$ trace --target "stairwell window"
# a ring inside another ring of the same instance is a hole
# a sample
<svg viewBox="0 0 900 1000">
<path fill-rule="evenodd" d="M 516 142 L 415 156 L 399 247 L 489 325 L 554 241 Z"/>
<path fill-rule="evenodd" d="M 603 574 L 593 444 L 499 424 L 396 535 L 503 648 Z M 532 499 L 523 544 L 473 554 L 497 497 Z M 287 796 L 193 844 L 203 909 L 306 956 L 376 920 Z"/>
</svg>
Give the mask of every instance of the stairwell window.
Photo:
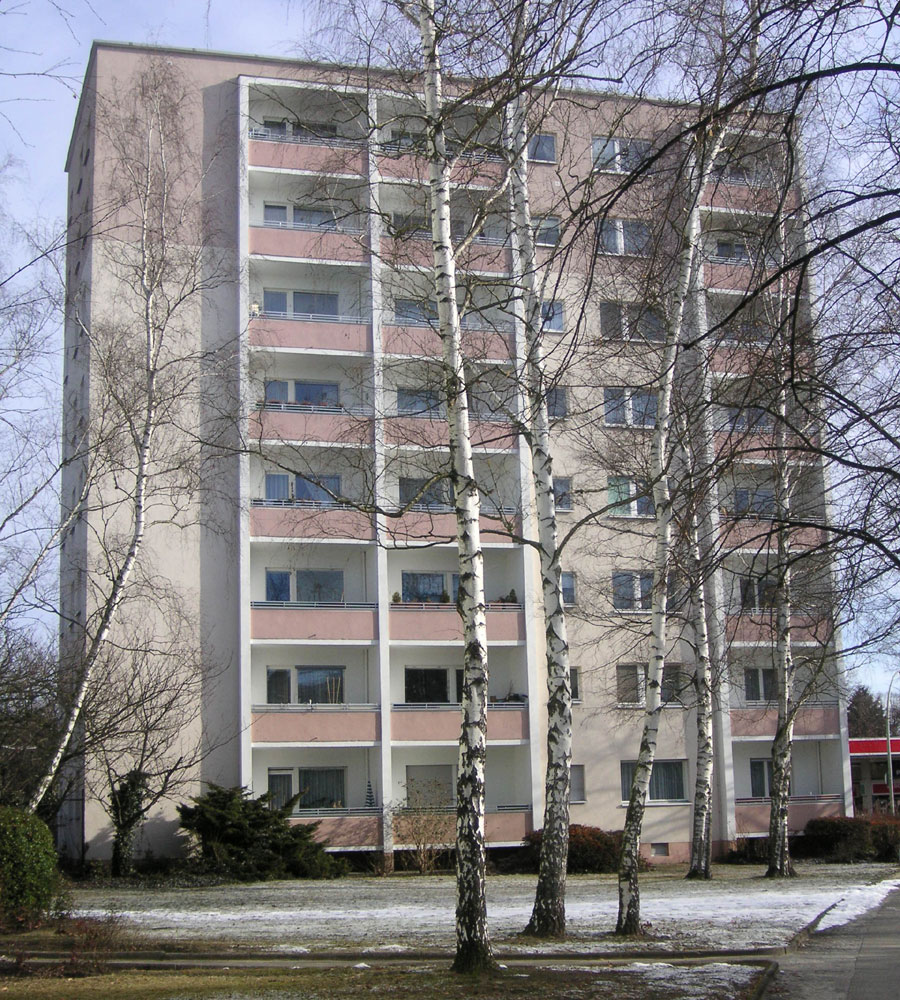
<svg viewBox="0 0 900 1000">
<path fill-rule="evenodd" d="M 583 803 L 586 801 L 585 780 L 585 766 L 582 764 L 570 764 L 570 784 L 569 803 Z"/>
<path fill-rule="evenodd" d="M 655 513 L 655 508 L 649 484 L 646 480 L 641 480 L 620 476 L 611 476 L 608 480 L 608 494 L 609 512 L 610 516 L 629 517 L 653 517 Z"/>
<path fill-rule="evenodd" d="M 649 255 L 651 247 L 651 230 L 649 224 L 643 220 L 625 219 L 606 219 L 598 226 L 598 254 L 641 256 Z"/>
<path fill-rule="evenodd" d="M 565 512 L 573 510 L 574 504 L 572 493 L 572 479 L 569 477 L 554 477 L 553 482 L 553 488 L 555 507 L 557 511 Z"/>
<path fill-rule="evenodd" d="M 651 151 L 651 143 L 646 140 L 610 136 L 593 138 L 592 145 L 594 168 L 601 171 L 620 172 L 630 172 L 639 168 Z"/>
<path fill-rule="evenodd" d="M 575 605 L 577 596 L 576 591 L 576 577 L 574 572 L 564 570 L 561 574 L 561 586 L 564 605 L 569 606 Z"/>
<path fill-rule="evenodd" d="M 558 244 L 560 239 L 560 221 L 559 217 L 553 216 L 546 216 L 536 221 L 534 228 L 534 236 L 535 244 L 539 246 L 554 246 Z"/>
<path fill-rule="evenodd" d="M 528 140 L 528 159 L 533 162 L 546 162 L 551 163 L 556 161 L 556 152 L 555 137 L 553 134 L 541 133 L 536 133 Z"/>
<path fill-rule="evenodd" d="M 560 333 L 564 331 L 564 309 L 562 301 L 556 300 L 542 300 L 540 308 L 541 312 L 542 330 L 546 332 Z"/>
<path fill-rule="evenodd" d="M 746 702 L 773 702 L 777 695 L 775 670 L 770 668 L 761 668 L 753 667 L 744 669 L 744 694 Z"/>
<path fill-rule="evenodd" d="M 644 572 L 620 571 L 612 573 L 612 584 L 613 606 L 616 610 L 631 611 L 648 611 L 652 606 L 653 572 Z"/>
</svg>

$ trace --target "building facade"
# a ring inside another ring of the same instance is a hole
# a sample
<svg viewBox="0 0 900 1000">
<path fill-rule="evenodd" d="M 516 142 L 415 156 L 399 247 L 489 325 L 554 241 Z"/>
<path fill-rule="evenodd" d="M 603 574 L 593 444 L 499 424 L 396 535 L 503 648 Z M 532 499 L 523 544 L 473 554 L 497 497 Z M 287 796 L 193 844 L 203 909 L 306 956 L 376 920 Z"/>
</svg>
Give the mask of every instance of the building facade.
<svg viewBox="0 0 900 1000">
<path fill-rule="evenodd" d="M 407 803 L 451 804 L 455 784 L 462 635 L 455 604 L 456 526 L 443 475 L 447 444 L 430 273 L 431 247 L 420 101 L 385 75 L 252 57 L 97 43 L 92 52 L 68 161 L 70 214 L 69 301 L 81 310 L 66 330 L 66 441 L 72 452 L 109 392 L 98 378 L 94 331 L 114 323 L 117 281 L 108 248 L 127 255 L 128 237 L 104 227 L 122 167 L 116 144 L 100 126 L 103 102 L 134 87 L 149 64 L 162 60 L 195 97 L 179 135 L 202 169 L 193 197 L 214 209 L 217 276 L 190 307 L 195 350 L 226 358 L 208 391 L 221 396 L 234 424 L 205 459 L 212 474 L 177 513 L 159 517 L 143 536 L 137 564 L 176 584 L 201 660 L 217 664 L 192 727 L 209 743 L 185 797 L 208 781 L 270 793 L 277 803 L 298 795 L 295 822 L 315 822 L 333 850 L 402 849 L 394 817 Z M 569 107 L 550 109 L 530 144 L 531 197 L 543 283 L 560 531 L 587 521 L 568 546 L 563 586 L 570 617 L 575 708 L 571 821 L 620 829 L 640 736 L 652 576 L 652 503 L 641 493 L 641 462 L 655 418 L 654 377 L 662 322 L 627 270 L 646 253 L 652 219 L 638 197 L 602 225 L 589 253 L 566 235 L 565 189 L 593 176 L 610 187 L 671 123 L 673 108 L 648 102 L 632 111 L 622 137 L 623 104 L 615 99 L 585 94 Z M 517 430 L 522 333 L 514 319 L 515 286 L 495 122 L 461 110 L 452 212 L 455 238 L 468 241 L 460 256 L 464 341 L 470 369 L 476 473 L 481 491 L 490 669 L 486 833 L 489 846 L 514 846 L 541 824 L 546 743 L 544 633 L 538 560 L 525 540 L 535 537 L 529 450 Z M 716 441 L 753 439 L 729 464 L 721 530 L 728 543 L 721 570 L 729 665 L 715 710 L 714 840 L 718 849 L 768 830 L 768 764 L 774 726 L 771 611 L 765 575 L 771 513 L 766 424 L 741 394 L 753 365 L 752 344 L 731 340 L 708 351 L 718 399 Z M 797 717 L 790 826 L 798 831 L 810 816 L 846 814 L 852 809 L 844 716 L 837 691 L 835 637 L 807 614 L 795 619 L 795 656 L 816 661 L 821 684 Z M 695 749 L 690 633 L 675 628 L 663 692 L 659 748 L 643 835 L 648 855 L 682 861 L 689 849 Z M 743 229 L 757 203 L 748 176 L 720 171 L 703 204 L 705 293 L 710 315 L 723 315 L 746 286 L 752 262 Z M 63 560 L 64 644 L 81 649 L 93 617 L 102 503 L 95 503 L 67 538 Z M 109 834 L 98 791 L 86 777 L 64 810 L 68 841 L 102 857 Z M 165 850 L 175 828 L 173 807 L 162 803 L 145 826 L 145 845 Z M 805 462 L 802 494 L 824 516 L 822 469 Z M 88 481 L 84 461 L 67 472 L 63 490 L 72 505 Z M 814 547 L 820 535 L 811 529 L 793 545 Z M 90 489 L 111 489 L 107 472 Z"/>
</svg>

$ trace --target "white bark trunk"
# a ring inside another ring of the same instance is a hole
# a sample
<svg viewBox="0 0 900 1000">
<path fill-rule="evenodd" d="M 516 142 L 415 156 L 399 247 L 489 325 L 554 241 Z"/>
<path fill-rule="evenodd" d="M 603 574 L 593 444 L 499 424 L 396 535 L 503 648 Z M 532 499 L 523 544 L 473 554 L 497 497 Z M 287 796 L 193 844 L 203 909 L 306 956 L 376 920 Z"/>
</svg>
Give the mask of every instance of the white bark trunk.
<svg viewBox="0 0 900 1000">
<path fill-rule="evenodd" d="M 449 428 L 451 475 L 456 516 L 459 565 L 459 608 L 464 630 L 464 670 L 457 792 L 457 887 L 455 971 L 474 971 L 493 964 L 487 929 L 485 886 L 485 767 L 488 671 L 483 562 L 479 528 L 480 500 L 474 475 L 460 325 L 456 294 L 456 262 L 452 244 L 450 218 L 451 162 L 447 155 L 443 117 L 442 79 L 433 0 L 419 0 L 417 15 L 423 53 L 426 124 L 428 147 L 431 221 L 434 252 L 434 286 L 437 303 Z"/>
<path fill-rule="evenodd" d="M 525 434 L 530 450 L 535 497 L 546 642 L 548 701 L 547 761 L 545 785 L 545 804 L 538 881 L 532 915 L 524 932 L 538 936 L 564 937 L 566 929 L 565 899 L 569 828 L 569 799 L 572 744 L 572 702 L 567 628 L 563 602 L 553 479 L 549 416 L 546 395 L 546 374 L 541 330 L 542 318 L 536 271 L 534 236 L 531 225 L 527 171 L 527 132 L 525 111 L 518 100 L 509 107 L 505 122 L 507 151 L 511 154 L 510 191 L 513 246 L 513 279 L 522 296 L 517 303 L 526 341 L 520 381 L 525 393 Z"/>
</svg>

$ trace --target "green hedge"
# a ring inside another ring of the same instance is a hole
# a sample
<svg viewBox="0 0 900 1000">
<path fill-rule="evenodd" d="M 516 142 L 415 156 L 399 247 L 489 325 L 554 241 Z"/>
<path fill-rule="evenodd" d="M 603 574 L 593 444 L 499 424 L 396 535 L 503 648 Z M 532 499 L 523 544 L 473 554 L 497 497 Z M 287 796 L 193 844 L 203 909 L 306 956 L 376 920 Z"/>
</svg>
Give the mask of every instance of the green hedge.
<svg viewBox="0 0 900 1000">
<path fill-rule="evenodd" d="M 864 860 L 900 861 L 900 817 L 894 817 L 888 814 L 874 814 L 854 817 L 819 818 L 810 820 L 805 827 L 805 836 L 796 840 L 792 849 L 795 856 L 821 859 L 836 862 L 848 862 Z"/>
<path fill-rule="evenodd" d="M 0 922 L 7 928 L 27 928 L 36 925 L 50 911 L 57 893 L 59 879 L 54 845 L 50 831 L 44 822 L 32 814 L 10 807 L 0 807 Z"/>
</svg>

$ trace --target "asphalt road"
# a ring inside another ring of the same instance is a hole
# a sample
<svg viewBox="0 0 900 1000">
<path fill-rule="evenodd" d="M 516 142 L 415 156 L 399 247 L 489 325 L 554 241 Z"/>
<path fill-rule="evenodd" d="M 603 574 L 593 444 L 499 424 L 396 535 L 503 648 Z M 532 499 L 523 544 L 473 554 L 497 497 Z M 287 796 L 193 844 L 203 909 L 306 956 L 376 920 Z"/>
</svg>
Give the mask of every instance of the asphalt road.
<svg viewBox="0 0 900 1000">
<path fill-rule="evenodd" d="M 898 1000 L 900 996 L 900 890 L 895 890 L 875 909 L 846 925 L 811 936 L 805 945 L 778 959 L 780 970 L 766 994 L 767 1000 Z"/>
</svg>

